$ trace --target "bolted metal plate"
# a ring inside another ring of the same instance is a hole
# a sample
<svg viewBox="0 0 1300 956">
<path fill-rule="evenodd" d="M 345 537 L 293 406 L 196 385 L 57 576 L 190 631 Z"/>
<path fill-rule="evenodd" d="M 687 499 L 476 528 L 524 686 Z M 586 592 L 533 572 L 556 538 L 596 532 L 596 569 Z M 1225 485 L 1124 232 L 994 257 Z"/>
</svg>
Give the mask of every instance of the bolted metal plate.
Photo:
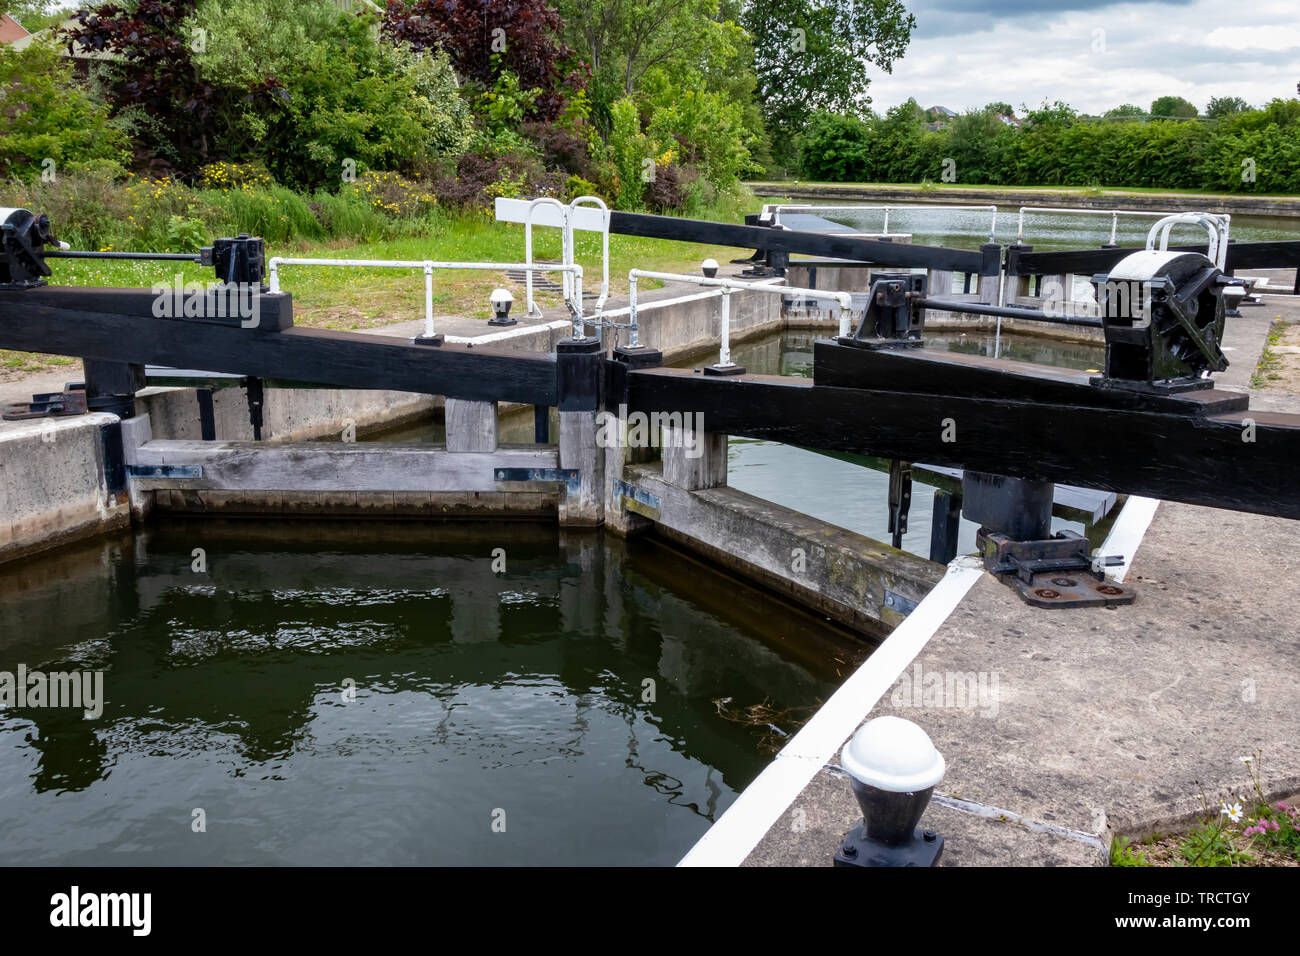
<svg viewBox="0 0 1300 956">
<path fill-rule="evenodd" d="M 1039 607 L 1054 608 L 1125 605 L 1133 603 L 1137 596 L 1135 591 L 1109 579 L 1100 580 L 1087 572 L 1078 573 L 1057 571 L 1035 574 L 1029 583 L 1018 577 L 1005 576 L 1004 581 L 1013 585 L 1028 604 Z"/>
<path fill-rule="evenodd" d="M 127 477 L 139 479 L 202 479 L 204 470 L 200 466 L 162 465 L 126 465 Z"/>
<path fill-rule="evenodd" d="M 494 468 L 494 480 L 500 482 L 557 482 L 564 483 L 569 494 L 576 494 L 580 486 L 580 472 L 576 469 L 536 468 Z"/>
<path fill-rule="evenodd" d="M 884 607 L 892 609 L 905 616 L 909 614 L 917 608 L 917 602 L 890 590 L 886 589 L 884 595 Z"/>
</svg>

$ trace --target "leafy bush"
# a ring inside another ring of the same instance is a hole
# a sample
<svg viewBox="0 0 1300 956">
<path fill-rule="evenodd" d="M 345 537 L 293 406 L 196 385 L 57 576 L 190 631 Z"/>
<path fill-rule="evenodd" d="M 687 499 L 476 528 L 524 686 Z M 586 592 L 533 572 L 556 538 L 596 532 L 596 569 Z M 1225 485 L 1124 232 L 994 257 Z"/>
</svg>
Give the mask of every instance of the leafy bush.
<svg viewBox="0 0 1300 956">
<path fill-rule="evenodd" d="M 419 51 L 441 50 L 450 56 L 459 74 L 483 91 L 493 88 L 504 71 L 512 74 L 521 91 L 539 91 L 527 104 L 528 117 L 550 120 L 560 116 L 569 95 L 585 86 L 585 71 L 572 52 L 560 39 L 563 23 L 546 0 L 417 0 L 411 4 L 400 0 L 387 0 L 381 28 L 385 37 Z M 502 50 L 500 43 L 506 36 L 484 28 L 488 24 L 508 24 L 508 37 Z"/>
<path fill-rule="evenodd" d="M 204 243 L 201 238 L 197 245 L 191 243 L 204 222 L 214 220 L 214 210 L 201 196 L 182 184 L 170 179 L 142 179 L 131 177 L 123 192 L 130 212 L 126 217 L 131 238 L 140 250 L 192 252 Z M 194 221 L 199 223 L 199 230 L 190 224 Z"/>
<path fill-rule="evenodd" d="M 72 63 L 53 47 L 34 42 L 21 52 L 0 44 L 0 178 L 14 177 L 25 180 L 73 173 L 92 167 L 104 172 L 121 172 L 129 156 L 124 135 L 110 125 L 108 109 L 74 82 Z"/>
<path fill-rule="evenodd" d="M 655 177 L 645 185 L 644 198 L 646 205 L 654 211 L 662 213 L 672 212 L 681 208 L 686 202 L 689 184 L 698 178 L 698 172 L 693 168 L 685 169 L 674 162 L 655 167 Z"/>
<path fill-rule="evenodd" d="M 582 196 L 596 196 L 604 198 L 599 185 L 576 175 L 571 175 L 565 180 L 564 189 L 564 197 L 571 201 Z"/>
<path fill-rule="evenodd" d="M 432 188 L 439 204 L 454 209 L 489 206 L 494 198 L 501 196 L 560 196 L 564 189 L 558 174 L 549 172 L 533 157 L 523 154 L 486 155 L 480 152 L 467 152 L 456 158 L 455 164 L 435 175 Z"/>
<path fill-rule="evenodd" d="M 357 192 L 376 210 L 392 218 L 412 218 L 430 213 L 437 205 L 436 197 L 424 186 L 393 172 L 372 172 L 364 173 L 350 188 Z"/>
<path fill-rule="evenodd" d="M 812 115 L 806 130 L 800 140 L 800 166 L 805 176 L 813 180 L 852 181 L 865 179 L 869 173 L 872 131 L 866 123 L 854 116 L 819 112 Z"/>
</svg>

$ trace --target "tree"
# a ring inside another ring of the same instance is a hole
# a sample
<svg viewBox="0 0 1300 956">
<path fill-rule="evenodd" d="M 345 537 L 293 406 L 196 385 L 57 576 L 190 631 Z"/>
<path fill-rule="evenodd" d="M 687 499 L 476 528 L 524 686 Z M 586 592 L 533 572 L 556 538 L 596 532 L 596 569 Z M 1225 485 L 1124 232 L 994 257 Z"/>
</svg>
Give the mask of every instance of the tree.
<svg viewBox="0 0 1300 956">
<path fill-rule="evenodd" d="M 704 26 L 718 18 L 718 0 L 559 0 L 558 9 L 564 20 L 566 37 L 578 50 L 594 72 L 617 78 L 624 95 L 633 93 L 648 70 L 656 66 L 687 68 L 696 61 L 709 41 Z"/>
<path fill-rule="evenodd" d="M 491 89 L 504 69 L 515 74 L 523 90 L 540 90 L 530 109 L 531 118 L 554 119 L 561 113 L 569 94 L 585 87 L 587 69 L 562 40 L 563 20 L 544 0 L 417 0 L 411 4 L 400 0 L 387 0 L 381 28 L 385 36 L 396 42 L 404 42 L 417 51 L 442 49 L 450 56 L 460 77 L 484 90 Z"/>
<path fill-rule="evenodd" d="M 857 116 L 819 112 L 812 115 L 800 140 L 799 166 L 803 176 L 814 181 L 841 182 L 857 182 L 867 178 L 871 159 L 872 131 L 869 125 Z"/>
<path fill-rule="evenodd" d="M 999 101 L 987 104 L 982 112 L 993 114 L 995 116 L 1003 116 L 1014 117 L 1014 108 L 1008 103 Z"/>
<path fill-rule="evenodd" d="M 218 160 L 260 161 L 286 185 L 310 188 L 339 182 L 343 161 L 352 160 L 353 171 L 408 169 L 439 150 L 460 148 L 468 124 L 449 62 L 439 57 L 421 57 L 380 37 L 375 14 L 342 12 L 332 0 L 123 0 L 80 12 L 69 36 L 92 50 L 109 50 L 117 56 L 100 67 L 99 81 L 115 110 L 115 122 L 130 129 L 144 159 L 191 180 L 205 164 Z"/>
<path fill-rule="evenodd" d="M 776 135 L 777 145 L 791 144 L 811 114 L 817 111 L 861 115 L 870 104 L 864 68 L 868 63 L 890 72 L 893 62 L 904 54 L 916 21 L 899 0 L 770 0 L 748 4 L 741 21 L 753 38 L 758 96 L 765 118 Z"/>
<path fill-rule="evenodd" d="M 1145 111 L 1140 107 L 1134 104 L 1126 103 L 1106 111 L 1103 115 L 1106 119 L 1140 119 L 1146 116 Z"/>
<path fill-rule="evenodd" d="M 1213 119 L 1218 119 L 1228 116 L 1243 113 L 1251 109 L 1249 105 L 1244 99 L 1237 97 L 1211 97 L 1205 111 L 1206 116 Z"/>
<path fill-rule="evenodd" d="M 143 150 L 186 168 L 195 168 L 207 159 L 213 140 L 213 117 L 219 107 L 219 89 L 200 79 L 193 58 L 192 39 L 185 26 L 195 10 L 198 0 L 123 0 L 77 11 L 73 18 L 78 23 L 60 35 L 71 49 L 75 42 L 89 50 L 113 53 L 115 58 L 98 66 L 96 74 L 117 117 L 129 126 L 134 137 Z"/>
<path fill-rule="evenodd" d="M 64 15 L 58 8 L 61 4 L 54 0 L 0 0 L 0 15 L 8 14 L 29 32 L 34 33 L 56 22 Z"/>
<path fill-rule="evenodd" d="M 127 154 L 123 136 L 108 124 L 108 110 L 75 82 L 71 62 L 50 45 L 33 43 L 21 52 L 0 44 L 0 182 L 11 177 L 28 181 L 44 174 L 58 175 L 83 166 L 97 165 L 119 173 Z"/>
<path fill-rule="evenodd" d="M 1151 105 L 1150 114 L 1153 119 L 1195 119 L 1198 115 L 1198 111 L 1195 105 L 1181 97 L 1169 95 L 1158 98 Z"/>
</svg>

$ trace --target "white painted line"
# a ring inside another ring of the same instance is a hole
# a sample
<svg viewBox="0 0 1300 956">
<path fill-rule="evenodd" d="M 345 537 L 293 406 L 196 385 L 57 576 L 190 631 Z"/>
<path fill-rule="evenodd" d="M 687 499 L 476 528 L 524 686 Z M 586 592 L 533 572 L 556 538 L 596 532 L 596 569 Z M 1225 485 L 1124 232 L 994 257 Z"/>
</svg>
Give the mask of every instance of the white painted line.
<svg viewBox="0 0 1300 956">
<path fill-rule="evenodd" d="M 1130 496 L 1098 553 L 1104 556 L 1119 554 L 1124 559 L 1123 564 L 1114 569 L 1107 569 L 1109 575 L 1122 584 L 1131 567 L 1137 551 L 1160 503 L 1159 499 L 1136 496 Z"/>
<path fill-rule="evenodd" d="M 984 572 L 977 558 L 962 557 L 951 563 L 945 576 L 890 635 L 811 718 L 684 857 L 678 866 L 739 866 L 801 792 L 908 667 Z"/>
<path fill-rule="evenodd" d="M 541 331 L 568 329 L 573 325 L 570 319 L 559 319 L 547 323 L 535 325 L 520 325 L 501 332 L 492 333 L 476 336 L 467 336 L 445 335 L 445 341 L 455 344 L 488 344 L 528 335 Z"/>
</svg>

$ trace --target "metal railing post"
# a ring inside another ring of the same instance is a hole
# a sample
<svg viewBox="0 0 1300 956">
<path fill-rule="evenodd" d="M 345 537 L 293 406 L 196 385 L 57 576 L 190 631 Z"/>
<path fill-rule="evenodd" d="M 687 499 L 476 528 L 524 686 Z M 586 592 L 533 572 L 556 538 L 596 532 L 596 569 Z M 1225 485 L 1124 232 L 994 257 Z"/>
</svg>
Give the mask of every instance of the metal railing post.
<svg viewBox="0 0 1300 956">
<path fill-rule="evenodd" d="M 434 270 L 432 261 L 426 261 L 423 266 L 425 281 L 425 336 L 431 339 L 434 335 L 433 294 L 433 274 Z"/>
<path fill-rule="evenodd" d="M 719 367 L 728 367 L 734 365 L 731 359 L 729 330 L 730 318 L 730 305 L 731 289 L 723 287 L 721 297 L 721 341 Z"/>
</svg>

